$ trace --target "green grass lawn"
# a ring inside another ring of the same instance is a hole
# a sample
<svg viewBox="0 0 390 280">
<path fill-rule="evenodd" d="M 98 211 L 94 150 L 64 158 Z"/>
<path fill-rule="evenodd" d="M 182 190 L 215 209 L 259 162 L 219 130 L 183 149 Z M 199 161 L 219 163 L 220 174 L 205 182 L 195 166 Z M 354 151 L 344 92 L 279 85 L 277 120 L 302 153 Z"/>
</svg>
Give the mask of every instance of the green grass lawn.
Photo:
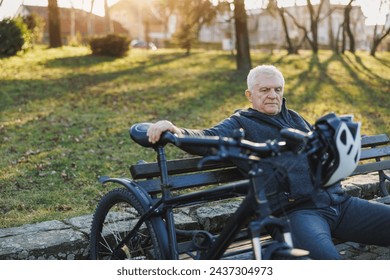
<svg viewBox="0 0 390 280">
<path fill-rule="evenodd" d="M 39 48 L 16 57 L 0 58 L 0 228 L 53 219 L 62 219 L 92 212 L 101 196 L 108 190 L 96 181 L 99 176 L 104 175 L 129 177 L 128 166 L 141 159 L 151 161 L 155 159 L 154 151 L 142 149 L 130 140 L 127 129 L 136 122 L 168 119 L 180 126 L 201 128 L 213 125 L 236 109 L 249 106 L 244 96 L 246 74 L 240 74 L 235 71 L 235 59 L 229 52 L 215 51 L 195 51 L 188 58 L 179 50 L 160 50 L 153 52 L 132 49 L 125 58 L 93 57 L 87 48 L 64 47 L 60 50 Z M 311 122 L 330 111 L 340 114 L 353 114 L 362 124 L 362 130 L 364 134 L 390 133 L 390 53 L 378 53 L 377 58 L 361 53 L 339 56 L 327 51 L 322 51 L 316 56 L 304 51 L 300 55 L 286 56 L 285 52 L 270 54 L 252 52 L 253 65 L 262 64 L 276 64 L 286 76 L 285 96 L 289 107 L 298 111 Z M 187 156 L 176 148 L 168 147 L 169 158 Z"/>
</svg>

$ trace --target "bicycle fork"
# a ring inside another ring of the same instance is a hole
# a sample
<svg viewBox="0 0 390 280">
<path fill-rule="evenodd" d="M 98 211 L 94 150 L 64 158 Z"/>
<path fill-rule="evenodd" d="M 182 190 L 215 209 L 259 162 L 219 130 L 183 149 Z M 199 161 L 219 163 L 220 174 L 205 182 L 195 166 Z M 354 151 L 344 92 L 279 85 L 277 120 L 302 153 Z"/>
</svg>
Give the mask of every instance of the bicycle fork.
<svg viewBox="0 0 390 280">
<path fill-rule="evenodd" d="M 278 242 L 282 244 L 285 244 L 291 248 L 293 248 L 293 244 L 292 237 L 291 233 L 289 229 L 289 224 L 288 220 L 279 218 L 272 216 L 272 212 L 269 205 L 268 199 L 266 195 L 265 186 L 266 178 L 265 180 L 262 168 L 254 167 L 249 174 L 251 178 L 251 183 L 253 195 L 255 199 L 255 211 L 257 218 L 249 224 L 249 229 L 251 234 L 254 256 L 256 260 L 262 260 L 262 248 L 260 240 L 261 233 L 266 230 L 272 229 L 276 229 L 283 234 L 276 237 Z"/>
<path fill-rule="evenodd" d="M 273 228 L 277 227 L 283 233 L 282 240 L 278 240 L 278 242 L 281 242 L 292 248 L 293 248 L 293 244 L 292 239 L 291 232 L 287 230 L 288 228 L 288 221 L 286 220 L 270 216 L 269 216 L 259 220 L 252 221 L 249 225 L 249 229 L 251 234 L 254 256 L 256 260 L 260 260 L 264 258 L 262 258 L 262 247 L 260 237 L 262 231 L 268 228 Z"/>
</svg>

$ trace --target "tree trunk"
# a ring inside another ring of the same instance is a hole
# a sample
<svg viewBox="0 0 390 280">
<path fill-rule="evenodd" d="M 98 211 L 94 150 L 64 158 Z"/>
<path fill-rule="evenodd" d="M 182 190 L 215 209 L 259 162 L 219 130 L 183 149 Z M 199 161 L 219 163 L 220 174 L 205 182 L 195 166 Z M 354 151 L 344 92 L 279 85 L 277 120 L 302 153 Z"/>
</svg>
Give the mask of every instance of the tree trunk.
<svg viewBox="0 0 390 280">
<path fill-rule="evenodd" d="M 342 40 L 341 53 L 344 54 L 346 49 L 346 31 L 345 22 L 343 22 L 342 27 Z"/>
<path fill-rule="evenodd" d="M 104 5 L 105 17 L 105 30 L 106 34 L 111 33 L 113 32 L 113 28 L 110 17 L 109 13 L 108 4 L 108 0 L 104 0 Z"/>
<path fill-rule="evenodd" d="M 234 0 L 234 7 L 235 5 L 234 14 L 235 22 L 236 44 L 237 53 L 236 56 L 236 60 L 237 70 L 242 71 L 249 71 L 252 67 L 251 62 L 249 42 L 249 38 L 247 24 L 247 17 L 245 7 L 244 0 Z"/>
<path fill-rule="evenodd" d="M 343 28 L 343 24 L 340 24 L 337 32 L 335 43 L 335 51 L 338 55 L 340 52 L 339 43 L 340 37 L 340 33 L 341 33 Z"/>
<path fill-rule="evenodd" d="M 335 43 L 335 40 L 333 30 L 333 21 L 332 16 L 329 16 L 328 19 L 328 29 L 329 45 L 330 49 L 333 49 L 331 50 L 336 51 L 337 47 Z"/>
<path fill-rule="evenodd" d="M 317 54 L 319 49 L 318 42 L 318 24 L 320 20 L 319 18 L 321 10 L 325 1 L 320 1 L 320 4 L 318 5 L 317 12 L 315 10 L 313 6 L 310 1 L 311 0 L 306 0 L 307 5 L 306 5 L 309 13 L 310 19 L 310 34 L 309 32 L 305 26 L 300 24 L 297 20 L 291 13 L 286 13 L 290 16 L 294 23 L 298 28 L 304 32 L 304 38 L 306 39 L 310 46 L 314 54 Z M 309 35 L 311 35 L 311 39 L 310 37 Z"/>
<path fill-rule="evenodd" d="M 349 48 L 350 52 L 355 53 L 355 40 L 353 34 L 351 30 L 350 23 L 350 12 L 352 8 L 352 2 L 354 2 L 354 0 L 350 0 L 350 1 L 346 7 L 345 6 L 344 17 L 344 21 L 345 31 L 348 36 L 349 42 Z"/>
<path fill-rule="evenodd" d="M 61 35 L 60 20 L 59 11 L 58 7 L 57 0 L 49 0 L 48 3 L 48 9 L 49 29 L 49 47 L 52 48 L 60 47 L 62 46 Z"/>
<path fill-rule="evenodd" d="M 285 37 L 287 45 L 287 48 L 288 54 L 296 54 L 298 53 L 298 49 L 294 47 L 293 43 L 292 43 L 289 35 L 288 28 L 285 16 L 284 15 L 284 10 L 285 9 L 282 8 L 278 9 L 279 14 L 281 18 L 283 27 L 285 33 Z"/>
<path fill-rule="evenodd" d="M 92 36 L 94 33 L 94 16 L 92 12 L 93 10 L 94 4 L 94 0 L 91 0 L 91 4 L 89 13 L 88 14 L 88 19 L 87 26 L 88 32 L 88 36 Z"/>
<path fill-rule="evenodd" d="M 148 18 L 146 18 L 143 23 L 144 27 L 144 35 L 146 46 L 147 44 L 146 48 L 148 48 L 150 41 L 150 23 Z"/>
<path fill-rule="evenodd" d="M 74 9 L 73 4 L 72 2 L 72 6 L 70 10 L 70 40 L 74 40 L 76 36 L 75 21 L 76 20 L 75 17 L 75 7 Z"/>
<path fill-rule="evenodd" d="M 310 29 L 312 37 L 312 39 L 308 40 L 312 48 L 313 52 L 313 53 L 317 54 L 319 49 L 318 42 L 318 26 L 320 19 L 319 19 L 321 12 L 321 10 L 325 2 L 324 0 L 320 1 L 316 12 L 310 0 L 308 0 L 306 1 L 310 16 Z"/>
<path fill-rule="evenodd" d="M 387 37 L 390 33 L 390 27 L 386 29 L 388 30 L 382 31 L 382 35 L 377 35 L 377 25 L 375 25 L 373 39 L 373 44 L 371 48 L 370 53 L 371 56 L 375 56 L 376 52 L 377 49 L 379 45 L 385 37 Z"/>
<path fill-rule="evenodd" d="M 370 50 L 370 55 L 375 57 L 376 52 L 379 45 L 382 41 L 384 39 L 390 34 L 390 27 L 389 27 L 386 25 L 383 26 L 381 32 L 377 32 L 378 25 L 375 25 L 374 30 L 373 38 L 373 42 L 372 46 Z M 390 8 L 390 4 L 387 2 L 386 4 L 386 1 L 382 0 L 380 3 L 380 10 L 382 9 L 382 5 L 387 4 Z"/>
<path fill-rule="evenodd" d="M 349 24 L 348 23 L 346 31 L 349 39 L 349 48 L 350 52 L 355 53 L 356 48 L 355 47 L 355 40 Z"/>
</svg>

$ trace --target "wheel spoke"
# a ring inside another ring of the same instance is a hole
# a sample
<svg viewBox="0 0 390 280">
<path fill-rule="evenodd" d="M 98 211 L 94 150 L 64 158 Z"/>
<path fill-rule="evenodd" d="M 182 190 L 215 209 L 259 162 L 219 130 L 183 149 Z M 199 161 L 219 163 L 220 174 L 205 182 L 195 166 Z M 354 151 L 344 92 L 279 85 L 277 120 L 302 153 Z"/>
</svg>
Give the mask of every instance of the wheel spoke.
<svg viewBox="0 0 390 280">
<path fill-rule="evenodd" d="M 122 243 L 124 238 L 132 231 L 135 224 L 137 224 L 139 217 L 143 215 L 146 211 L 140 202 L 129 192 L 122 189 L 116 189 L 107 194 L 100 202 L 95 213 L 91 229 L 91 258 L 96 259 L 154 259 L 160 256 L 159 248 L 157 238 L 151 223 L 146 221 L 138 228 L 132 234 L 129 241 L 122 245 L 118 249 L 118 245 Z"/>
</svg>

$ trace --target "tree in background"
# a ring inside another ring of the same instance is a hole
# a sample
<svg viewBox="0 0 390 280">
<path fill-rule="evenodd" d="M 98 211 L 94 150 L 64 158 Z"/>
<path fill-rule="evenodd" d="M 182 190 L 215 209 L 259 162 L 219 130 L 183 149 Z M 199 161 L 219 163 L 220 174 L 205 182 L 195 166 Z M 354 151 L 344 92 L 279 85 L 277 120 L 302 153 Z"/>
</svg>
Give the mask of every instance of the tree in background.
<svg viewBox="0 0 390 280">
<path fill-rule="evenodd" d="M 38 15 L 34 14 L 30 14 L 23 17 L 23 21 L 27 26 L 27 27 L 31 34 L 31 42 L 32 46 L 36 43 L 41 41 L 42 40 L 45 23 L 44 19 Z"/>
<path fill-rule="evenodd" d="M 186 50 L 186 54 L 189 55 L 192 47 L 193 43 L 197 41 L 201 27 L 212 22 L 216 15 L 216 7 L 208 0 L 183 0 L 177 2 L 177 8 L 180 15 L 178 30 L 174 35 L 175 39 L 179 42 L 180 47 Z"/>
<path fill-rule="evenodd" d="M 249 37 L 248 33 L 247 22 L 247 17 L 244 0 L 234 0 L 234 16 L 235 22 L 236 44 L 236 48 L 237 52 L 236 57 L 236 62 L 237 70 L 242 71 L 249 71 L 252 67 L 250 53 Z"/>
<path fill-rule="evenodd" d="M 244 0 L 218 0 L 217 10 L 222 13 L 230 15 L 226 21 L 227 22 L 234 22 L 235 45 L 236 51 L 236 67 L 238 71 L 249 71 L 252 67 L 250 52 L 250 47 L 248 30 L 247 23 L 247 13 Z M 231 36 L 229 31 L 229 38 Z"/>
<path fill-rule="evenodd" d="M 349 44 L 349 48 L 350 52 L 355 53 L 355 41 L 354 36 L 351 30 L 350 23 L 350 13 L 352 9 L 352 4 L 355 0 L 350 0 L 348 4 L 345 6 L 344 11 L 344 20 L 342 26 L 343 33 L 342 40 L 342 48 L 341 53 L 345 52 L 347 39 L 348 37 Z"/>
<path fill-rule="evenodd" d="M 310 16 L 309 15 L 310 20 L 309 29 L 307 29 L 305 25 L 300 24 L 296 18 L 290 13 L 286 12 L 291 18 L 296 26 L 301 30 L 303 31 L 306 40 L 309 44 L 314 54 L 318 53 L 319 48 L 318 43 L 318 28 L 319 22 L 323 19 L 320 19 L 320 16 L 322 8 L 325 2 L 324 0 L 321 0 L 316 11 L 316 9 L 314 9 L 313 5 L 310 0 L 306 0 L 306 6 Z"/>
<path fill-rule="evenodd" d="M 76 13 L 74 5 L 74 0 L 69 0 L 70 6 L 71 4 L 70 13 L 70 34 L 68 39 L 67 42 L 68 45 L 77 45 L 78 43 L 78 41 L 76 37 Z"/>
<path fill-rule="evenodd" d="M 88 36 L 90 36 L 91 37 L 94 33 L 94 17 L 92 12 L 93 10 L 95 0 L 91 0 L 90 11 L 89 9 L 88 15 L 87 28 Z"/>
<path fill-rule="evenodd" d="M 48 3 L 48 9 L 49 29 L 49 47 L 52 48 L 60 47 L 62 46 L 61 33 L 60 20 L 59 15 L 59 11 L 58 7 L 57 0 L 49 0 Z"/>
<path fill-rule="evenodd" d="M 105 23 L 105 33 L 108 34 L 113 32 L 113 26 L 110 17 L 108 4 L 108 0 L 104 0 L 104 5 L 105 17 L 104 15 Z"/>
<path fill-rule="evenodd" d="M 147 1 L 146 3 L 147 3 L 151 12 L 158 21 L 163 25 L 164 31 L 164 36 L 167 41 L 168 37 L 168 32 L 169 34 L 168 26 L 170 17 L 174 14 L 177 4 L 178 0 L 154 0 L 151 2 Z"/>
<path fill-rule="evenodd" d="M 306 38 L 310 45 L 313 51 L 313 53 L 318 53 L 319 48 L 318 47 L 318 26 L 320 19 L 321 18 L 319 18 L 324 1 L 322 0 L 320 2 L 317 12 L 315 10 L 310 0 L 307 0 L 307 6 L 310 16 L 310 32 L 311 36 L 308 36 L 309 32 L 306 32 Z"/>
<path fill-rule="evenodd" d="M 390 33 L 390 28 L 389 24 L 390 16 L 388 13 L 387 20 L 387 27 L 386 24 L 382 26 L 382 28 L 375 24 L 373 36 L 373 41 L 371 46 L 370 53 L 371 56 L 375 56 L 376 54 L 377 49 L 379 45 Z M 390 1 L 388 0 L 382 0 L 380 4 L 379 10 L 387 8 L 387 10 L 390 10 Z"/>
<path fill-rule="evenodd" d="M 286 47 L 288 54 L 298 54 L 298 51 L 303 43 L 305 39 L 304 35 L 301 40 L 299 40 L 294 45 L 294 42 L 290 36 L 289 30 L 288 28 L 286 15 L 286 11 L 284 7 L 279 7 L 277 3 L 277 0 L 270 0 L 266 8 L 270 13 L 273 16 L 279 15 L 281 19 L 284 32 L 285 33 Z"/>
</svg>

